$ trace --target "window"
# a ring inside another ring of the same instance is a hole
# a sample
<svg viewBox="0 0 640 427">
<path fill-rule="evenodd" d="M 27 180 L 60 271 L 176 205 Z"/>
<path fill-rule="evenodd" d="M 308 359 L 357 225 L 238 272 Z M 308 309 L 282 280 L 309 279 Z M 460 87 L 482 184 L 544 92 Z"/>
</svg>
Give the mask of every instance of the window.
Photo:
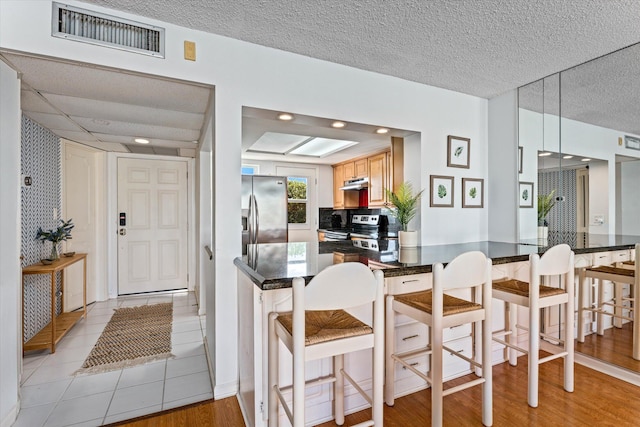
<svg viewBox="0 0 640 427">
<path fill-rule="evenodd" d="M 306 224 L 307 222 L 308 185 L 308 177 L 290 177 L 287 178 L 288 192 L 288 220 L 289 224 Z"/>
<path fill-rule="evenodd" d="M 259 173 L 259 165 L 242 164 L 241 167 L 241 174 L 244 175 L 255 175 Z"/>
</svg>

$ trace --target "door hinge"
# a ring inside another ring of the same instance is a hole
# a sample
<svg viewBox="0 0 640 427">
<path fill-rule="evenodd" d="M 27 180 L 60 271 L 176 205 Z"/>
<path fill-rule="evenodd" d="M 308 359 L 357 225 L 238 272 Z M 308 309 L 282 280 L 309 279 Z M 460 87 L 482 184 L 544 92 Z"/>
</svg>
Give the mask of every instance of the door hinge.
<svg viewBox="0 0 640 427">
<path fill-rule="evenodd" d="M 259 295 L 259 296 L 258 300 L 261 305 L 263 302 L 263 295 L 262 291 Z"/>
<path fill-rule="evenodd" d="M 189 275 L 187 272 L 187 285 L 189 282 Z"/>
<path fill-rule="evenodd" d="M 260 401 L 260 413 L 263 414 L 264 414 L 263 401 Z"/>
</svg>

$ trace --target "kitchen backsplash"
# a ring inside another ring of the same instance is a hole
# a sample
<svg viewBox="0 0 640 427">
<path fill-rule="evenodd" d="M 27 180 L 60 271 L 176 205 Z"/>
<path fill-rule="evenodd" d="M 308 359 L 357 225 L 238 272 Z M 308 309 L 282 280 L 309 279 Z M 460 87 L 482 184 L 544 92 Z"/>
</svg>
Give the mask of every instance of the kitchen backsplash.
<svg viewBox="0 0 640 427">
<path fill-rule="evenodd" d="M 338 228 L 337 223 L 337 218 L 339 215 L 340 221 L 340 227 L 346 227 L 350 225 L 349 222 L 351 215 L 356 214 L 386 215 L 388 219 L 388 231 L 396 232 L 400 229 L 400 225 L 392 215 L 390 210 L 386 208 L 376 209 L 361 208 L 355 209 L 343 209 L 323 208 L 319 208 L 319 228 Z"/>
</svg>

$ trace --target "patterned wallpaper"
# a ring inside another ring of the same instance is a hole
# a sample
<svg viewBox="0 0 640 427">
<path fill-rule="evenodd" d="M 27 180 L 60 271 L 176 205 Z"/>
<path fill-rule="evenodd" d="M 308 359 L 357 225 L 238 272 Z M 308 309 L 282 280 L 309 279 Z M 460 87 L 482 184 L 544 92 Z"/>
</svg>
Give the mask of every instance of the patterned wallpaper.
<svg viewBox="0 0 640 427">
<path fill-rule="evenodd" d="M 556 196 L 564 196 L 564 202 L 556 202 L 556 205 L 551 210 L 547 218 L 549 225 L 549 231 L 566 232 L 573 232 L 577 231 L 577 194 L 576 169 L 548 172 L 538 172 L 538 194 L 547 194 L 556 188 Z"/>
<path fill-rule="evenodd" d="M 51 242 L 38 242 L 35 238 L 39 226 L 46 230 L 58 227 L 61 209 L 61 190 L 60 179 L 61 163 L 59 138 L 24 115 L 22 119 L 21 152 L 21 169 L 23 174 L 32 178 L 32 186 L 21 188 L 22 230 L 21 240 L 23 261 L 22 267 L 41 261 L 40 259 L 49 257 L 51 250 Z M 24 296 L 24 340 L 28 340 L 50 321 L 50 275 L 30 275 L 25 277 Z M 60 273 L 58 273 L 56 290 L 60 291 Z M 57 312 L 61 312 L 61 303 L 59 302 Z"/>
</svg>

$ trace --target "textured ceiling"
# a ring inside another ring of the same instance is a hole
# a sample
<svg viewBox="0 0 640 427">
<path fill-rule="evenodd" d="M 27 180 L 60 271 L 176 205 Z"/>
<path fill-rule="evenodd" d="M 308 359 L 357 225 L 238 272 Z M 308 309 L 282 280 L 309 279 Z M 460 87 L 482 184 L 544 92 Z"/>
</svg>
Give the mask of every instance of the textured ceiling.
<svg viewBox="0 0 640 427">
<path fill-rule="evenodd" d="M 83 0 L 101 6 L 134 14 L 308 56 L 478 96 L 488 98 L 640 41 L 637 19 L 640 14 L 640 0 L 587 1 L 583 0 L 475 0 L 349 1 L 327 0 L 319 2 L 284 0 L 276 2 L 250 0 L 224 1 L 196 0 Z M 186 155 L 194 155 L 194 141 L 198 140 L 211 89 L 198 86 L 99 68 L 7 54 L 8 61 L 23 74 L 22 102 L 26 114 L 62 137 L 111 151 L 130 151 L 134 135 L 151 138 L 153 147 L 179 149 Z M 640 135 L 640 83 L 640 44 L 607 62 L 593 61 L 562 74 L 563 96 L 562 104 L 550 94 L 560 81 L 556 78 L 545 79 L 545 112 L 556 113 L 561 104 L 563 116 Z M 385 145 L 385 139 L 375 140 L 355 130 L 354 123 L 349 124 L 349 130 L 338 131 L 327 127 L 326 119 L 308 118 L 310 123 L 284 124 L 274 120 L 270 111 L 246 111 L 243 123 L 243 148 L 247 148 L 266 131 L 297 132 L 308 135 L 358 140 L 362 143 L 343 152 L 340 156 L 364 154 L 364 150 Z M 332 156 L 321 160 L 326 164 L 341 160 Z M 406 135 L 411 131 L 391 130 Z M 533 96 L 531 104 L 540 102 Z"/>
<path fill-rule="evenodd" d="M 289 0 L 269 1 L 244 0 L 226 1 L 196 0 L 183 1 L 167 0 L 84 0 L 88 2 L 179 25 L 375 72 L 482 97 L 489 98 L 546 76 L 640 41 L 638 18 L 640 14 L 640 1 L 636 0 L 507 0 L 375 0 L 353 1 L 338 0 L 312 1 Z"/>
</svg>

